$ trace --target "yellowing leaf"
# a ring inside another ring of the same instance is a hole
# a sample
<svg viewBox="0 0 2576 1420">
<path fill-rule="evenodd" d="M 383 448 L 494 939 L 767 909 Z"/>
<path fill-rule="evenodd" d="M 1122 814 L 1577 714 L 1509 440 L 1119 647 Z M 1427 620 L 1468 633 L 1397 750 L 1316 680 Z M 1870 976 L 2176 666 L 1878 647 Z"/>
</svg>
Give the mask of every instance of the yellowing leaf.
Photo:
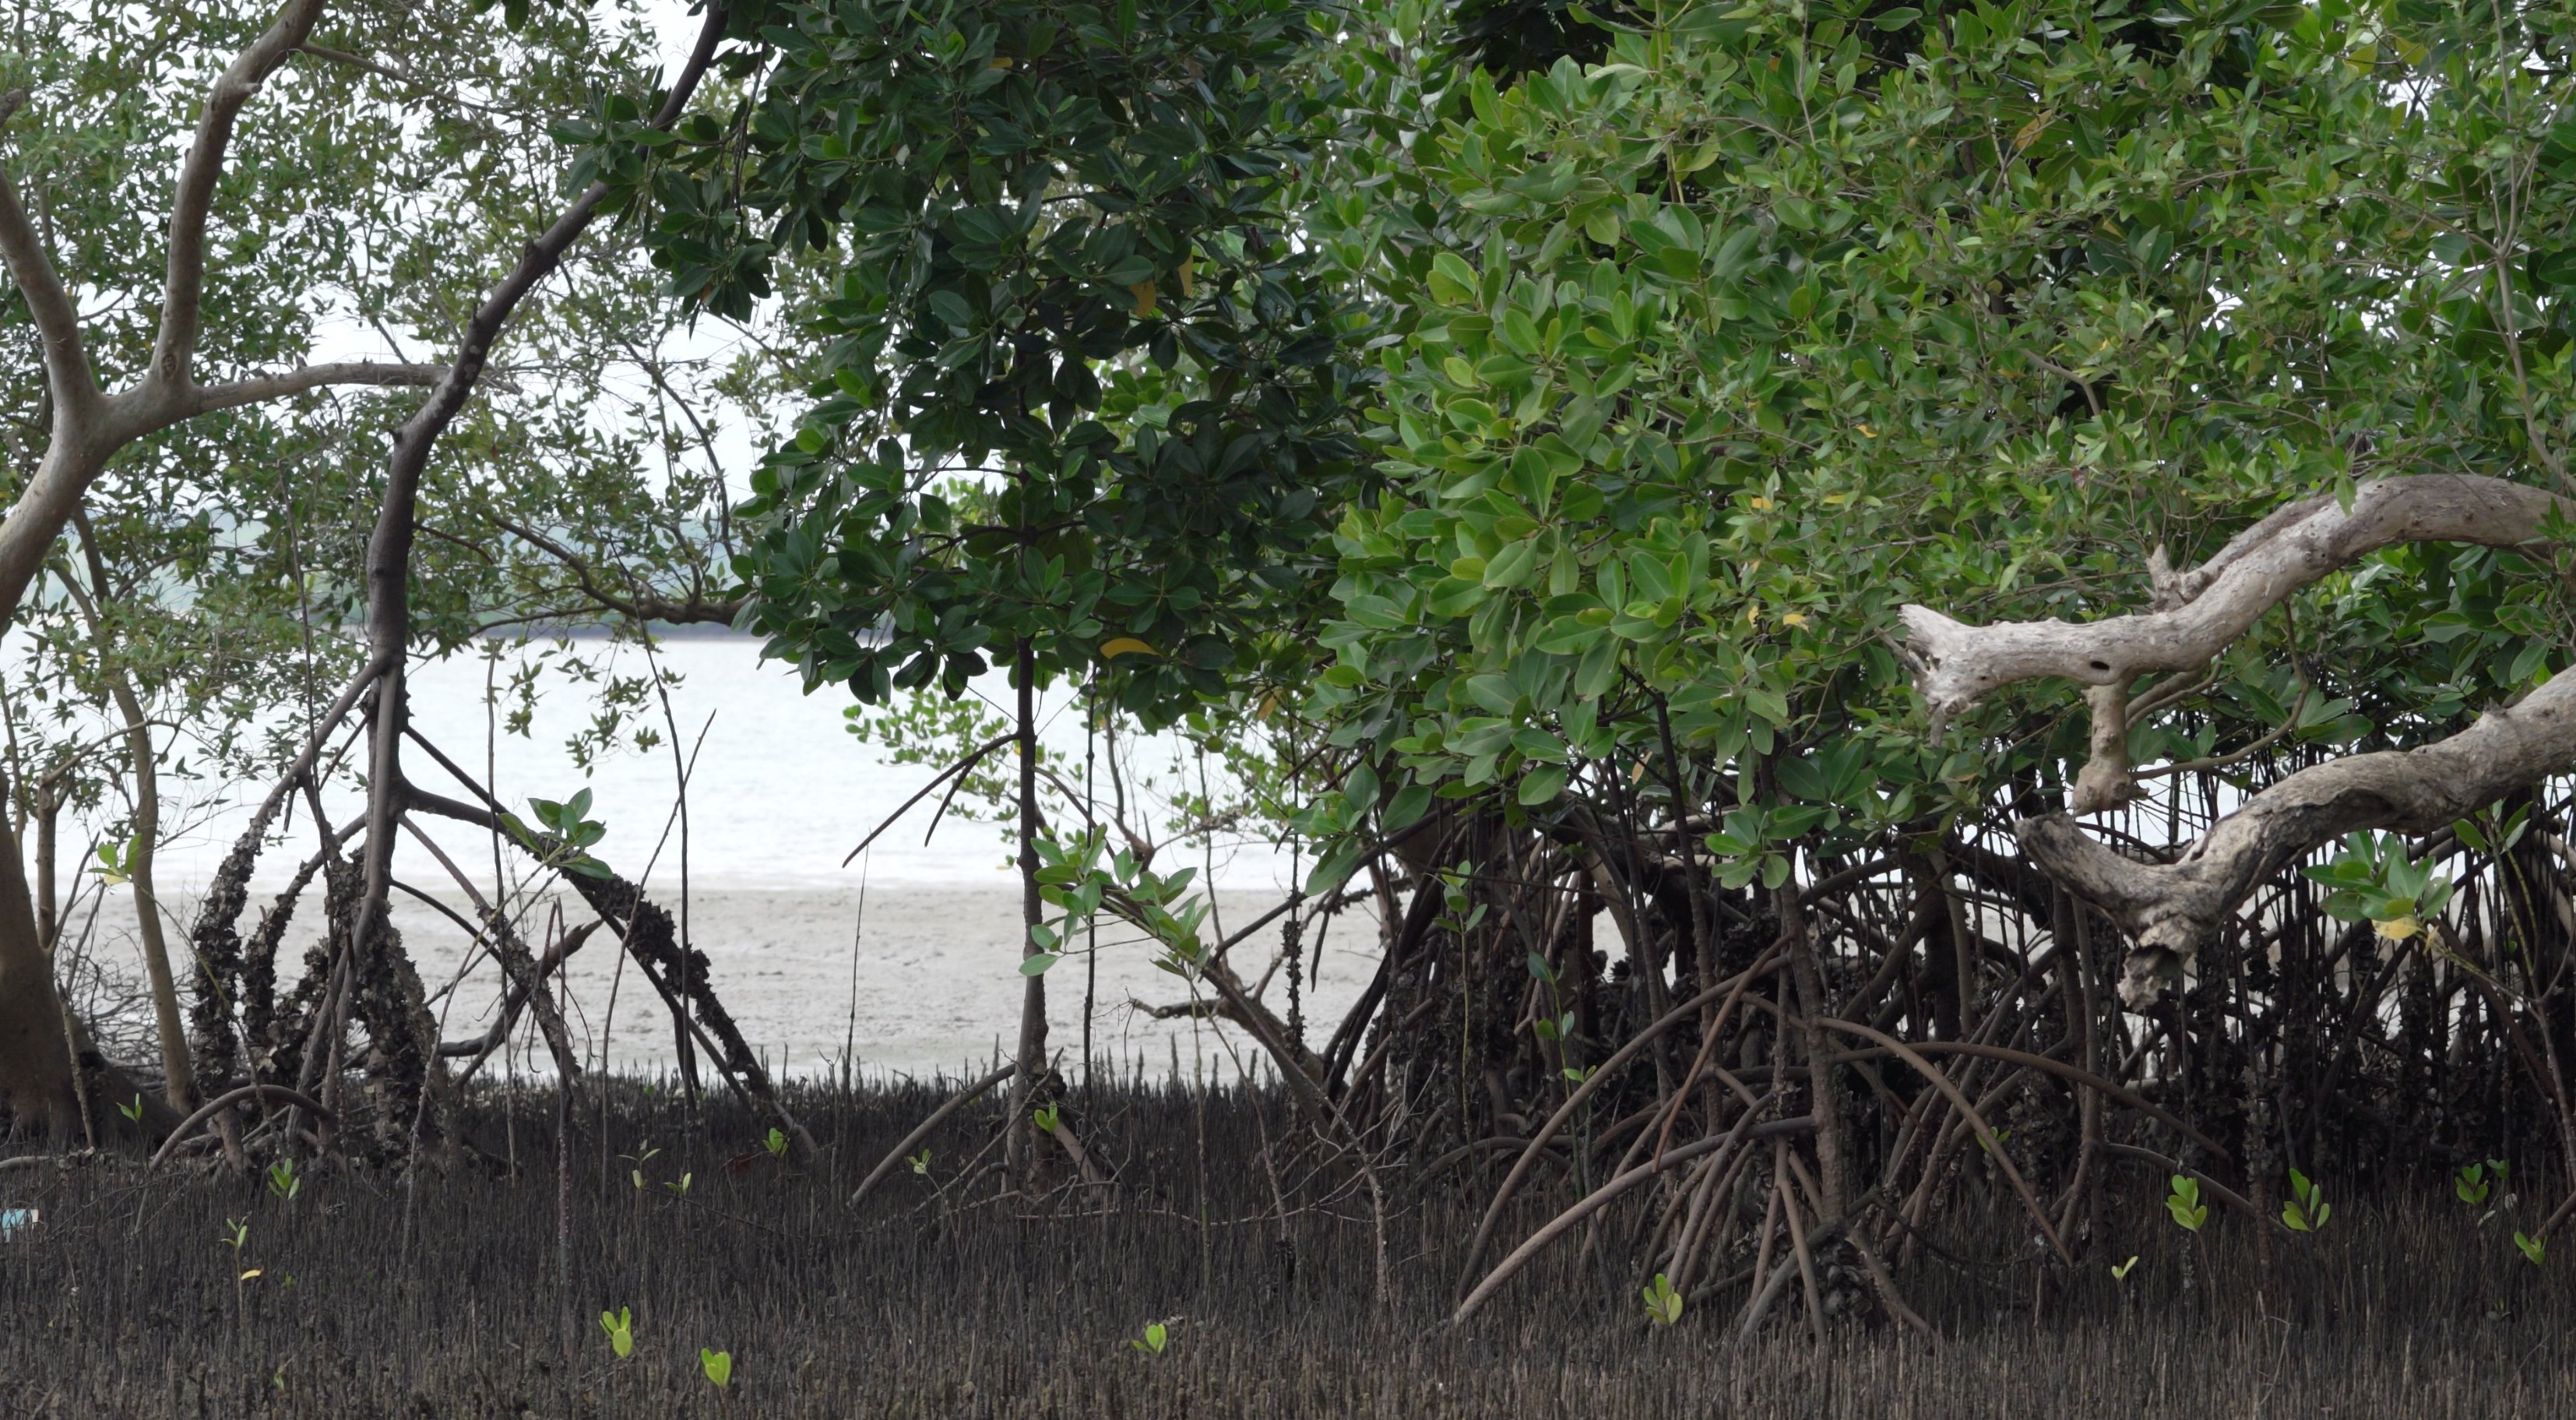
<svg viewBox="0 0 2576 1420">
<path fill-rule="evenodd" d="M 2410 914 L 2384 920 L 2375 920 L 2372 925 L 2379 936 L 2392 942 L 2402 942 L 2410 939 L 2423 930 L 2417 918 Z"/>
<path fill-rule="evenodd" d="M 1013 58 L 1006 56 L 997 56 L 990 61 L 990 69 L 1005 70 L 1012 68 L 1015 62 Z"/>
<path fill-rule="evenodd" d="M 1769 511 L 1775 506 L 1773 500 L 1767 497 L 1757 496 L 1750 499 L 1748 506 L 1755 511 Z"/>
<path fill-rule="evenodd" d="M 2044 133 L 2056 116 L 2053 110 L 2046 110 L 2035 116 L 2016 133 L 2012 145 L 2014 151 L 2018 153 L 2026 149 Z"/>
<path fill-rule="evenodd" d="M 1185 257 L 1179 266 L 1177 274 L 1180 287 L 1184 297 L 1195 297 L 1194 258 Z"/>
<path fill-rule="evenodd" d="M 1795 628 L 1805 628 L 1809 623 L 1809 618 L 1803 613 L 1793 612 L 1782 615 L 1781 620 L 1783 624 Z"/>
<path fill-rule="evenodd" d="M 240 1280 L 245 1281 L 258 1278 L 263 1275 L 263 1269 L 254 1268 L 243 1271 L 240 1275 Z"/>
<path fill-rule="evenodd" d="M 1156 654 L 1148 643 L 1133 637 L 1117 637 L 1103 643 L 1100 648 L 1103 659 L 1113 659 L 1124 654 Z"/>
<path fill-rule="evenodd" d="M 1129 288 L 1135 300 L 1135 315 L 1139 318 L 1150 318 L 1155 314 L 1157 291 L 1155 283 L 1149 280 L 1133 284 Z"/>
</svg>

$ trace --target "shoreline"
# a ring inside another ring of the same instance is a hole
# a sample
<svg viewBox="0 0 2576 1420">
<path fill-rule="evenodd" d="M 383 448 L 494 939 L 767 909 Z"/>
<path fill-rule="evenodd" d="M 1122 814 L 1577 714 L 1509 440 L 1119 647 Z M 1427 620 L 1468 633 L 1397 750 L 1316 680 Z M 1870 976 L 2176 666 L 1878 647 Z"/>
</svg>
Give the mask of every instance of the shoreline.
<svg viewBox="0 0 2576 1420">
<path fill-rule="evenodd" d="M 749 1042 L 782 1078 L 840 1073 L 845 1045 L 862 1075 L 927 1078 L 968 1068 L 1016 1040 L 1025 979 L 1018 970 L 1022 929 L 1018 886 L 878 884 L 868 886 L 862 921 L 859 888 L 697 886 L 688 893 L 688 937 L 709 959 L 716 993 Z M 1048 974 L 1049 1045 L 1069 1071 L 1081 1067 L 1087 995 L 1094 1060 L 1120 1073 L 1190 1071 L 1192 1018 L 1153 1019 L 1149 1008 L 1186 1002 L 1186 984 L 1153 964 L 1154 951 L 1130 929 L 1103 918 L 1097 955 L 1067 954 Z M 675 1066 L 676 1050 L 668 1015 L 604 934 L 595 934 L 566 964 L 572 1031 L 585 1067 L 648 1075 Z M 390 911 L 450 1042 L 485 1030 L 498 997 L 499 972 L 454 920 L 416 898 L 397 892 Z M 1311 923 L 1302 944 L 1317 966 L 1303 997 L 1308 1022 L 1338 1022 L 1376 970 L 1379 940 L 1374 912 L 1362 904 L 1337 915 L 1325 930 L 1319 960 Z M 101 906 L 89 952 L 111 973 L 140 980 L 129 895 L 117 890 Z M 521 936 L 541 956 L 556 934 L 593 918 L 579 898 L 561 889 L 524 905 Z M 281 988 L 317 939 L 319 883 L 301 901 L 278 949 Z M 1232 1072 L 1227 1046 L 1249 1066 L 1260 1052 L 1238 1028 L 1201 1019 L 1197 1056 L 1207 1068 Z M 1276 894 L 1218 892 L 1217 920 L 1246 923 L 1278 904 Z M 1229 956 L 1248 981 L 1258 980 L 1279 949 L 1279 938 L 1266 929 Z M 493 1067 L 551 1073 L 541 1048 L 529 1055 L 520 1040 Z M 181 923 L 193 922 L 199 894 L 164 894 L 164 908 Z M 274 895 L 255 887 L 241 923 L 246 936 Z M 474 909 L 452 889 L 429 896 L 470 921 Z M 1284 982 L 1273 980 L 1267 997 L 1284 1013 Z M 678 918 L 682 904 L 675 891 L 661 902 Z"/>
</svg>

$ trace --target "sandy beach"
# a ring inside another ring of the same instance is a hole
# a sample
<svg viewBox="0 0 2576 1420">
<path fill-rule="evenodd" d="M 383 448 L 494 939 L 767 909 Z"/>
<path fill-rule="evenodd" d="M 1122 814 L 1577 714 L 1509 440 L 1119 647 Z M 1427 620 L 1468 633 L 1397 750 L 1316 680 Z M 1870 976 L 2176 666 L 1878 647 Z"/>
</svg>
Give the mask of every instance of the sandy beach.
<svg viewBox="0 0 2576 1420">
<path fill-rule="evenodd" d="M 1001 882 L 992 887 L 887 884 L 859 890 L 716 888 L 690 893 L 688 932 L 713 963 L 715 988 L 749 1039 L 781 1073 L 838 1072 L 846 1045 L 864 1074 L 954 1075 L 983 1065 L 1016 1039 L 1022 992 L 1018 893 Z M 1104 917 L 1096 954 L 1068 956 L 1048 974 L 1050 1039 L 1070 1071 L 1082 1055 L 1085 992 L 1090 989 L 1093 1051 L 1103 1064 L 1153 1074 L 1204 1067 L 1231 1073 L 1229 1045 L 1255 1054 L 1238 1030 L 1205 1022 L 1152 1018 L 1147 1008 L 1187 1001 L 1187 984 L 1153 965 L 1153 950 L 1131 931 Z M 597 932 L 569 964 L 573 1025 L 588 1060 L 603 1058 L 617 1070 L 651 1072 L 670 1067 L 675 1057 L 670 1016 L 632 969 L 621 973 L 613 939 Z M 497 999 L 498 974 L 486 956 L 466 967 L 470 940 L 454 921 L 417 899 L 397 896 L 392 913 L 442 1017 L 444 1039 L 455 1040 L 483 1032 Z M 1303 996 L 1310 1036 L 1320 1043 L 1366 984 L 1378 958 L 1374 914 L 1357 907 L 1336 918 L 1325 932 L 1320 971 Z M 110 972 L 139 979 L 129 895 L 115 889 L 101 907 L 92 946 Z M 541 951 L 558 908 L 565 929 L 588 919 L 581 901 L 567 893 L 540 899 L 525 915 L 525 935 Z M 1247 979 L 1257 979 L 1276 957 L 1281 936 L 1273 923 L 1236 948 L 1229 958 Z M 1217 908 L 1228 932 L 1278 904 L 1266 894 L 1223 893 Z M 319 887 L 288 933 L 280 969 L 292 971 L 313 939 Z M 1265 997 L 1284 1015 L 1287 981 L 1280 972 Z M 242 925 L 249 929 L 268 899 L 256 893 Z M 471 906 L 458 894 L 445 904 L 470 919 Z M 677 893 L 659 899 L 677 914 Z"/>
</svg>

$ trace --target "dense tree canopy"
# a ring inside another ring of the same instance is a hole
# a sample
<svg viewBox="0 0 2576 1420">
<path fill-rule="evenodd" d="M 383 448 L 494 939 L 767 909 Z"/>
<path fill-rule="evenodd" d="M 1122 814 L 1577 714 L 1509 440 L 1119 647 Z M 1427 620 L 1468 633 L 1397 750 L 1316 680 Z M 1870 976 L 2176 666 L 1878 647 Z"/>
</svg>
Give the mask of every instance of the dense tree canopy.
<svg viewBox="0 0 2576 1420">
<path fill-rule="evenodd" d="M 1415 198 L 1320 203 L 1324 248 L 1406 313 L 1377 427 L 1402 493 L 1347 518 L 1322 712 L 1449 794 L 1503 782 L 1534 809 L 1663 731 L 1712 769 L 1742 768 L 1745 801 L 1716 846 L 1774 885 L 1809 835 L 1979 815 L 1997 794 L 2053 789 L 2083 756 L 2083 719 L 2046 688 L 1996 703 L 1949 741 L 1931 742 L 1893 631 L 1898 606 L 1922 601 L 1973 619 L 2095 616 L 2145 603 L 2151 549 L 2185 566 L 2289 498 L 2396 474 L 2449 470 L 2557 480 L 2568 443 L 2567 132 L 2544 57 L 2567 43 L 2551 15 L 2499 32 L 2443 9 L 2269 13 L 2027 4 L 1936 14 L 1706 6 L 1618 39 L 1607 64 L 1445 87 L 1425 41 L 1354 50 L 1344 82 L 1421 138 L 1356 146 L 1357 172 Z M 2132 730 L 2137 763 L 2205 757 L 2283 730 L 2283 746 L 2421 744 L 2565 664 L 2565 588 L 2524 554 L 2405 548 L 2325 584 L 2239 646 L 2173 714 Z M 1794 804 L 1753 787 L 1766 762 Z"/>
</svg>

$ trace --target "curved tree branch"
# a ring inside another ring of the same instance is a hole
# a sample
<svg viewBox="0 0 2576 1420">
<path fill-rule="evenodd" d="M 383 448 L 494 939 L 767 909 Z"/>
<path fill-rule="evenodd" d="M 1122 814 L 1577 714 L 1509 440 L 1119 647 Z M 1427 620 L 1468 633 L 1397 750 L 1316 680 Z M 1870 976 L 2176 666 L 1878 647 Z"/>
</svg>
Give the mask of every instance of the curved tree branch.
<svg viewBox="0 0 2576 1420">
<path fill-rule="evenodd" d="M 317 364 L 201 387 L 191 387 L 173 414 L 182 419 L 210 412 L 264 402 L 326 386 L 353 385 L 426 387 L 436 384 L 447 372 L 444 366 L 360 361 Z"/>
<path fill-rule="evenodd" d="M 2184 960 L 2265 877 L 2316 846 L 2353 830 L 2384 828 L 2427 833 L 2576 761 L 2576 675 L 2561 675 L 2510 706 L 2489 710 L 2460 734 L 2420 748 L 2349 756 L 2297 772 L 2246 800 L 2169 865 L 2135 861 L 2084 835 L 2068 813 L 2022 819 L 2016 830 L 2029 856 L 2060 882 L 2110 915 L 2135 941 L 2121 994 L 2137 1005 L 2178 980 Z M 1969 627 L 1918 605 L 1903 609 L 1920 662 L 1917 681 L 1938 723 L 2009 683 L 2050 676 L 2119 688 L 2145 672 L 2187 670 L 2209 661 L 2295 590 L 2379 548 L 2403 541 L 2445 541 L 2514 548 L 2539 544 L 2552 514 L 2576 513 L 2576 503 L 2535 488 L 2479 476 L 2433 475 L 2385 480 L 2359 489 L 2348 511 L 2330 496 L 2296 502 L 2255 524 L 2198 570 L 2158 576 L 2158 610 L 2091 623 L 2031 622 Z M 2099 792 L 2107 775 L 2088 765 L 2086 780 Z"/>
<path fill-rule="evenodd" d="M 100 398 L 86 354 L 76 309 L 42 241 L 19 202 L 14 184 L 0 171 L 0 258 L 26 301 L 44 344 L 47 374 L 57 408 L 85 415 L 93 410 Z M 0 130 L 30 95 L 22 88 L 0 95 Z"/>
<path fill-rule="evenodd" d="M 2511 547 L 2539 542 L 2541 524 L 2551 506 L 2576 517 L 2576 502 L 2501 479 L 2468 475 L 2427 475 L 2378 481 L 2358 489 L 2348 512 L 2329 494 L 2289 504 L 2238 536 L 2202 567 L 2175 576 L 2158 594 L 2173 599 L 2169 608 L 2086 623 L 2038 621 L 1970 627 L 1929 608 L 1911 604 L 1900 610 L 1921 667 L 1916 680 L 1938 728 L 1995 690 L 2022 681 L 2056 676 L 2090 685 L 2126 685 L 2147 672 L 2195 670 L 2240 637 L 2259 617 L 2299 588 L 2379 548 L 2407 541 L 2445 541 Z"/>
<path fill-rule="evenodd" d="M 210 88 L 193 141 L 178 175 L 168 229 L 167 271 L 158 331 L 142 388 L 166 397 L 183 397 L 191 385 L 190 366 L 200 328 L 206 225 L 239 112 L 262 84 L 311 33 L 323 9 L 322 0 L 289 0 L 270 27 L 240 53 Z"/>
<path fill-rule="evenodd" d="M 602 609 L 621 615 L 639 624 L 734 624 L 749 599 L 743 597 L 708 599 L 694 588 L 686 598 L 671 597 L 648 589 L 613 592 L 601 585 L 591 564 L 578 553 L 532 528 L 484 508 L 476 511 L 480 517 L 543 552 L 571 572 L 579 589 Z"/>
</svg>

